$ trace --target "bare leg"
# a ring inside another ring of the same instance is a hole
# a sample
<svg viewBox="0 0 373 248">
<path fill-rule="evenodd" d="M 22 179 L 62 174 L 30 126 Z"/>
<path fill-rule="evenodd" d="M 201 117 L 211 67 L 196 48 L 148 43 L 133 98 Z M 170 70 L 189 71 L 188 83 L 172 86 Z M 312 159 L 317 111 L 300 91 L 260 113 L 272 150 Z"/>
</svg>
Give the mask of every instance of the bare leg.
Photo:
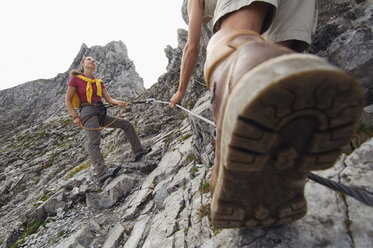
<svg viewBox="0 0 373 248">
<path fill-rule="evenodd" d="M 287 41 L 276 42 L 275 44 L 289 48 L 291 48 L 292 45 L 294 40 L 285 40 Z"/>
<path fill-rule="evenodd" d="M 261 2 L 254 2 L 254 3 L 237 11 L 233 12 L 225 17 L 224 18 L 221 23 L 220 29 L 247 29 L 255 32 L 260 33 L 262 26 L 268 10 L 270 9 L 271 5 L 267 3 Z"/>
<path fill-rule="evenodd" d="M 260 33 L 263 23 L 268 11 L 271 7 L 271 5 L 267 3 L 261 2 L 255 2 L 250 5 L 232 13 L 225 17 L 224 18 L 221 23 L 220 29 L 247 29 L 255 32 Z M 288 40 L 284 41 L 278 42 L 275 44 L 289 48 L 290 48 L 294 40 Z"/>
</svg>

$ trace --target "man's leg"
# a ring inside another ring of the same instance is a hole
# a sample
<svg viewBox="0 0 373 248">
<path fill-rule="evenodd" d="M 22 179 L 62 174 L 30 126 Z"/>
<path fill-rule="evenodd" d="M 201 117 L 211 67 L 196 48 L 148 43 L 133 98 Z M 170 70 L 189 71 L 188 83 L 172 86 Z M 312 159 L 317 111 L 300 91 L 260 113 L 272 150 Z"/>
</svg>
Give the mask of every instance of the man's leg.
<svg viewBox="0 0 373 248">
<path fill-rule="evenodd" d="M 261 32 L 263 25 L 265 19 L 268 14 L 268 11 L 273 7 L 269 4 L 264 2 L 255 2 L 250 5 L 232 13 L 222 19 L 220 29 L 237 29 L 235 30 L 243 29 L 253 31 L 259 33 Z M 289 48 L 293 45 L 294 40 L 287 40 L 283 41 L 275 42 L 275 44 Z"/>
<path fill-rule="evenodd" d="M 252 4 L 237 11 L 233 12 L 222 18 L 221 22 L 220 29 L 236 29 L 234 30 L 243 29 L 253 31 L 259 33 L 262 29 L 263 23 L 271 6 L 270 4 L 263 2 L 254 2 Z"/>
<path fill-rule="evenodd" d="M 279 225 L 298 219 L 306 214 L 307 207 L 304 195 L 304 185 L 310 170 L 325 169 L 331 167 L 340 154 L 340 148 L 348 143 L 354 130 L 362 108 L 362 93 L 357 82 L 338 69 L 321 59 L 314 56 L 297 54 L 284 47 L 264 42 L 258 34 L 258 23 L 265 21 L 265 11 L 259 6 L 258 16 L 263 18 L 259 22 L 246 29 L 248 22 L 240 21 L 243 13 L 249 13 L 251 8 L 243 8 L 222 18 L 220 29 L 209 42 L 205 67 L 205 79 L 209 89 L 213 91 L 213 113 L 217 128 L 216 157 L 211 181 L 212 191 L 211 215 L 213 224 L 217 227 L 247 227 Z"/>
</svg>

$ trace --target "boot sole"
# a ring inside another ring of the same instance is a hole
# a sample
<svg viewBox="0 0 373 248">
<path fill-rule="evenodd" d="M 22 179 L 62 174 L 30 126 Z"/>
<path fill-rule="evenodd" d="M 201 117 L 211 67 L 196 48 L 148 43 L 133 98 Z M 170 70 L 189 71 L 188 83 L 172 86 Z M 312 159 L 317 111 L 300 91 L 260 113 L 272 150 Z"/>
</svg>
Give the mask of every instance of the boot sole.
<svg viewBox="0 0 373 248">
<path fill-rule="evenodd" d="M 323 60 L 311 55 L 292 54 L 274 58 L 258 66 L 243 76 L 231 92 L 224 113 L 222 128 L 219 173 L 211 204 L 211 218 L 214 226 L 220 228 L 271 226 L 284 224 L 303 217 L 308 210 L 304 194 L 304 186 L 310 171 L 326 169 L 332 166 L 341 153 L 341 148 L 347 144 L 356 128 L 363 104 L 363 95 L 358 83 L 342 71 Z"/>
<path fill-rule="evenodd" d="M 99 179 L 99 180 L 101 183 L 105 181 L 107 179 L 111 177 L 115 177 L 120 170 L 122 168 L 119 166 L 115 168 L 112 172 L 112 173 L 105 175 L 101 176 Z"/>
</svg>

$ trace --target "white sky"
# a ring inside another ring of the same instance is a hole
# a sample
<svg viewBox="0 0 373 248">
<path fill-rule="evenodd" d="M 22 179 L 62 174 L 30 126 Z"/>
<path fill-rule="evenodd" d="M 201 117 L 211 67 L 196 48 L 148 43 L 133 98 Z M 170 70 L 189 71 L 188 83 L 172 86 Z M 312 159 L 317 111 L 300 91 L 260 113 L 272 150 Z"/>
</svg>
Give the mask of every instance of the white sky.
<svg viewBox="0 0 373 248">
<path fill-rule="evenodd" d="M 166 72 L 167 60 L 163 49 L 168 45 L 177 47 L 177 28 L 188 29 L 181 16 L 181 8 L 182 0 L 108 0 L 102 1 L 90 0 L 0 0 L 0 90 L 12 87 L 30 81 L 43 78 L 47 79 L 54 78 L 57 74 L 67 71 L 83 43 L 90 47 L 96 45 L 105 45 L 111 41 L 122 40 L 127 47 L 129 58 L 134 61 L 137 71 L 144 80 L 144 86 L 148 88 L 157 81 L 157 78 Z"/>
</svg>

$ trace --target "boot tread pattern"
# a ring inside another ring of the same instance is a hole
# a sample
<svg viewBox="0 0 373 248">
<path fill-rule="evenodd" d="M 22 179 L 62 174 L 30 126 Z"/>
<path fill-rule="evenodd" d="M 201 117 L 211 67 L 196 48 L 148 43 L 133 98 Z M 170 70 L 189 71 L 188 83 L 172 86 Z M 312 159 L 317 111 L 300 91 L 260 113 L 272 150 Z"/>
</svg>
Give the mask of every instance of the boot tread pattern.
<svg viewBox="0 0 373 248">
<path fill-rule="evenodd" d="M 253 227 L 260 226 L 281 225 L 303 217 L 307 211 L 307 205 L 304 196 L 304 185 L 310 171 L 330 168 L 341 154 L 341 148 L 348 144 L 353 133 L 363 105 L 360 88 L 346 79 L 337 80 L 331 79 L 327 75 L 322 75 L 316 80 L 310 80 L 314 76 L 302 75 L 287 79 L 282 83 L 270 87 L 260 94 L 258 98 L 248 104 L 236 118 L 227 152 L 226 159 L 222 161 L 222 190 L 216 200 L 212 213 L 212 220 L 215 227 Z"/>
</svg>

